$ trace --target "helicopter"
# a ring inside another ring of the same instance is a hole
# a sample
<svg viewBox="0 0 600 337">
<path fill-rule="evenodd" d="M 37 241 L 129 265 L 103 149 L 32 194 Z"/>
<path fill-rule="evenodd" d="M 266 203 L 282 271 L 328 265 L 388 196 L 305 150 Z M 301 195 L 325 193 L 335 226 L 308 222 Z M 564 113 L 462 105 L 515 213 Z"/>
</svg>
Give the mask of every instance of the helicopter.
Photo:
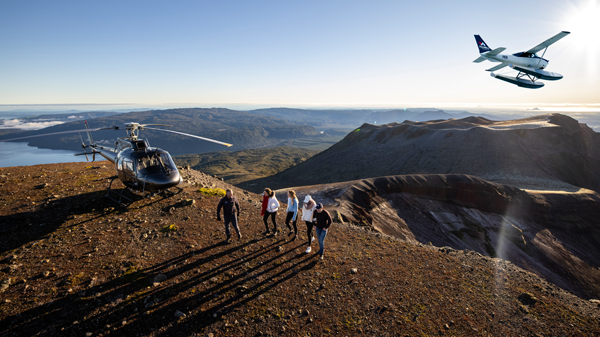
<svg viewBox="0 0 600 337">
<path fill-rule="evenodd" d="M 212 139 L 175 131 L 155 128 L 149 126 L 159 126 L 172 127 L 165 124 L 141 124 L 133 122 L 123 124 L 128 137 L 117 138 L 114 148 L 100 145 L 94 142 L 91 132 L 105 130 L 121 130 L 119 126 L 91 129 L 85 120 L 85 129 L 49 133 L 32 136 L 0 140 L 2 142 L 45 136 L 72 133 L 79 133 L 84 153 L 75 153 L 75 157 L 84 155 L 89 162 L 88 154 L 92 156 L 94 162 L 97 154 L 114 164 L 116 175 L 112 177 L 108 185 L 106 197 L 124 206 L 123 199 L 133 203 L 133 199 L 122 194 L 128 189 L 135 193 L 141 193 L 142 197 L 152 196 L 161 193 L 178 194 L 169 189 L 173 187 L 183 190 L 178 186 L 183 180 L 169 153 L 165 150 L 155 147 L 150 147 L 148 140 L 139 138 L 139 130 L 154 130 L 178 134 L 211 142 L 229 147 L 233 145 Z M 112 184 L 117 178 L 127 187 L 119 193 L 111 189 Z M 81 136 L 81 132 L 87 133 L 89 145 L 85 144 Z M 89 147 L 91 152 L 86 151 Z"/>
</svg>

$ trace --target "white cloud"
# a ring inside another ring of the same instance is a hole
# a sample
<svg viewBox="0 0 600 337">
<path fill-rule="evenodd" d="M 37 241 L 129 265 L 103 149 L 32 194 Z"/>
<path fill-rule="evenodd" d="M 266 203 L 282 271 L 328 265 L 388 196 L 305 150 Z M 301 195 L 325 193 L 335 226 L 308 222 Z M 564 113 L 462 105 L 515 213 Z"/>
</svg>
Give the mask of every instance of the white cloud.
<svg viewBox="0 0 600 337">
<path fill-rule="evenodd" d="M 0 124 L 0 129 L 10 129 L 12 128 L 28 130 L 36 130 L 65 123 L 61 121 L 37 122 L 22 122 L 17 119 L 12 119 L 10 120 L 3 120 L 3 124 Z"/>
</svg>

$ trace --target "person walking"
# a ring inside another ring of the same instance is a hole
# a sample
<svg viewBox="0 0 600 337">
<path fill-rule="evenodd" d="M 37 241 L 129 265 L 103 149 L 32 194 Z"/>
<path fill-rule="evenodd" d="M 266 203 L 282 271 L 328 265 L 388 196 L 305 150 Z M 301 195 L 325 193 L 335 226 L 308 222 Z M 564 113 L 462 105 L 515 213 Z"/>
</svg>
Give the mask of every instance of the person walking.
<svg viewBox="0 0 600 337">
<path fill-rule="evenodd" d="M 315 229 L 320 249 L 318 253 L 320 255 L 320 259 L 323 260 L 324 258 L 324 247 L 325 249 L 324 241 L 327 234 L 329 228 L 332 223 L 332 219 L 328 211 L 324 210 L 322 203 L 318 203 L 315 208 L 317 211 L 313 213 L 314 218 L 313 219 L 315 225 Z"/>
<path fill-rule="evenodd" d="M 289 232 L 288 236 L 294 234 L 293 240 L 297 240 L 297 228 L 296 221 L 298 210 L 298 200 L 296 194 L 294 190 L 289 190 L 288 193 L 287 213 L 285 222 Z M 290 225 L 290 221 L 292 221 L 293 231 Z"/>
<path fill-rule="evenodd" d="M 226 236 L 227 236 L 226 240 L 227 244 L 231 242 L 231 236 L 229 224 L 231 223 L 235 229 L 238 235 L 238 238 L 241 239 L 242 237 L 237 220 L 237 216 L 240 212 L 240 207 L 237 198 L 233 195 L 233 191 L 230 189 L 226 189 L 226 196 L 222 198 L 218 204 L 217 209 L 217 221 L 221 221 L 221 208 L 223 208 L 224 221 Z"/>
<path fill-rule="evenodd" d="M 268 219 L 270 216 L 274 226 L 273 235 L 277 235 L 277 228 L 276 217 L 277 211 L 280 205 L 275 195 L 275 192 L 267 188 L 264 192 L 268 193 L 267 207 L 264 214 L 263 219 L 265 225 L 266 229 L 265 235 L 269 233 Z"/>
<path fill-rule="evenodd" d="M 265 215 L 265 214 L 266 208 L 267 210 L 269 196 L 271 192 L 271 189 L 266 187 L 262 195 L 263 199 L 262 200 L 261 217 Z"/>
<path fill-rule="evenodd" d="M 304 199 L 304 203 L 302 209 L 302 220 L 306 222 L 307 230 L 308 246 L 305 253 L 311 253 L 311 242 L 315 240 L 312 234 L 313 224 L 313 211 L 315 210 L 316 204 L 309 194 Z"/>
</svg>

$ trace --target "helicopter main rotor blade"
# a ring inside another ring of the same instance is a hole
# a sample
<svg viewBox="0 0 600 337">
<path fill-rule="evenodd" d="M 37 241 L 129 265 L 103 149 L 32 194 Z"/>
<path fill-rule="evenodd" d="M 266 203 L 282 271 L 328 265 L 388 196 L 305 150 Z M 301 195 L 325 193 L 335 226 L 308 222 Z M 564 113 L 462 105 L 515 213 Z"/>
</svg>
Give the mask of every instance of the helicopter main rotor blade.
<svg viewBox="0 0 600 337">
<path fill-rule="evenodd" d="M 168 132 L 182 135 L 199 139 L 215 143 L 223 145 L 230 147 L 232 146 L 232 144 L 226 143 L 211 139 L 180 132 L 169 130 L 160 129 L 154 128 L 144 128 L 154 130 Z"/>
<path fill-rule="evenodd" d="M 142 126 L 140 127 L 153 126 L 161 126 L 172 127 L 172 125 L 160 124 L 144 124 L 139 126 Z"/>
<path fill-rule="evenodd" d="M 55 135 L 71 133 L 87 132 L 90 131 L 109 130 L 113 128 L 109 127 L 107 128 L 86 129 L 78 130 L 66 131 L 50 133 L 43 134 L 30 136 L 15 138 L 3 140 L 0 140 L 0 142 L 12 141 L 15 140 L 31 138 L 40 137 L 44 136 Z"/>
</svg>

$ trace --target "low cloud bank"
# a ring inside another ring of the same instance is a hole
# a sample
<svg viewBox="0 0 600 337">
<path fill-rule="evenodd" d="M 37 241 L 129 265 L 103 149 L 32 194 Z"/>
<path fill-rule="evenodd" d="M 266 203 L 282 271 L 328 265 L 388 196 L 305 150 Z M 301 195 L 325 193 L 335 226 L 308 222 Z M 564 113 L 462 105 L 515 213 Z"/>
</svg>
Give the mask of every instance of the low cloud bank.
<svg viewBox="0 0 600 337">
<path fill-rule="evenodd" d="M 22 122 L 17 119 L 13 119 L 9 120 L 3 120 L 0 125 L 0 129 L 10 129 L 14 128 L 16 129 L 33 130 L 37 130 L 56 125 L 62 124 L 65 122 L 61 121 L 35 122 Z"/>
</svg>

